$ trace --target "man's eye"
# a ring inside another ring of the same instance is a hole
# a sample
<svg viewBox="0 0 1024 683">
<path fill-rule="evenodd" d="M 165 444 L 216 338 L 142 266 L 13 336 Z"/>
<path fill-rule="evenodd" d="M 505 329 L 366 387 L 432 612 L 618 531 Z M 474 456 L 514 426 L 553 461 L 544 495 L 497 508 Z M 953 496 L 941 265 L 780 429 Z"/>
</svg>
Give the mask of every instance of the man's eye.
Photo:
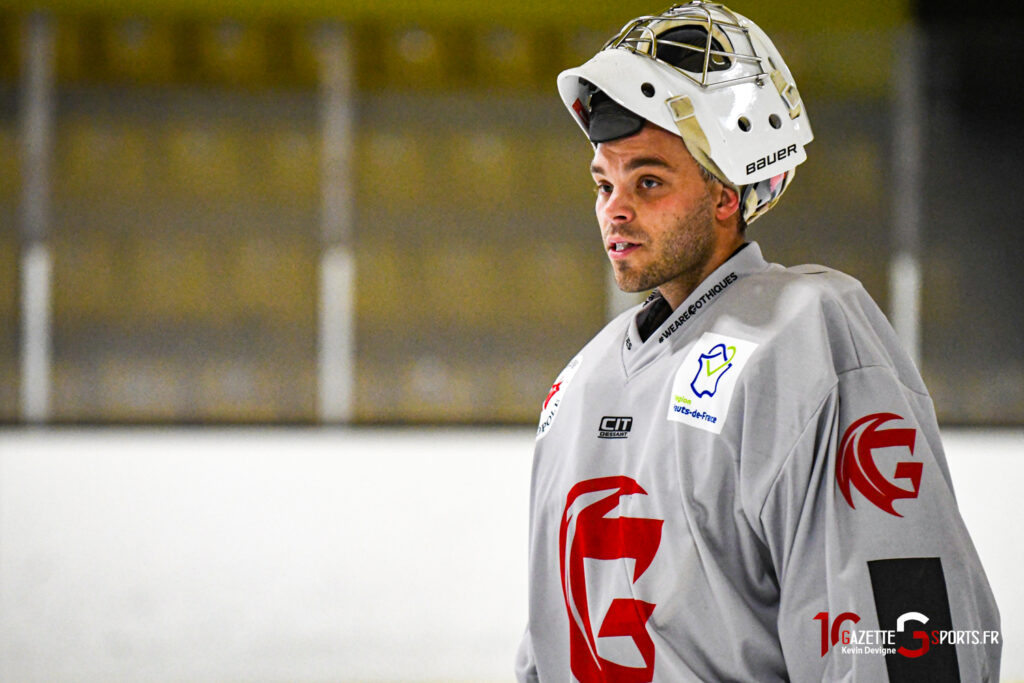
<svg viewBox="0 0 1024 683">
<path fill-rule="evenodd" d="M 652 189 L 660 186 L 661 182 L 656 179 L 647 177 L 640 180 L 640 186 L 645 189 Z"/>
<path fill-rule="evenodd" d="M 612 190 L 611 185 L 606 183 L 598 183 L 595 187 L 595 192 L 600 195 L 606 194 L 610 194 Z"/>
</svg>

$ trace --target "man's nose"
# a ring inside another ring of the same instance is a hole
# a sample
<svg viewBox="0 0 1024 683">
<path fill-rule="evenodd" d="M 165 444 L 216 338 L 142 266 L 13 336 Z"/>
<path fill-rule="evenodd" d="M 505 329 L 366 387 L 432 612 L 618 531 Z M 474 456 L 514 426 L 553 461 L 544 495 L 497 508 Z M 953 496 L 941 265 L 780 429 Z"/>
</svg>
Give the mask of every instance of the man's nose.
<svg viewBox="0 0 1024 683">
<path fill-rule="evenodd" d="M 615 224 L 622 223 L 629 223 L 635 219 L 634 199 L 628 191 L 617 188 L 612 190 L 601 210 L 602 216 L 606 222 Z"/>
</svg>

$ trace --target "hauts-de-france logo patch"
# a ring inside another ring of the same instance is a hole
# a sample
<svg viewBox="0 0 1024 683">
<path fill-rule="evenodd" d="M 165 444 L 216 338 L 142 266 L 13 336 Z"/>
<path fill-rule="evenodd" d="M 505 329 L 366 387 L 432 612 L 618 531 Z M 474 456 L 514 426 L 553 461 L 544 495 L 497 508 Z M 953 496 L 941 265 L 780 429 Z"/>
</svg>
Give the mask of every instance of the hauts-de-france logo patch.
<svg viewBox="0 0 1024 683">
<path fill-rule="evenodd" d="M 748 341 L 709 332 L 703 334 L 690 351 L 677 371 L 672 388 L 667 417 L 671 420 L 719 434 L 726 420 L 729 403 L 739 375 L 759 344 Z"/>
</svg>

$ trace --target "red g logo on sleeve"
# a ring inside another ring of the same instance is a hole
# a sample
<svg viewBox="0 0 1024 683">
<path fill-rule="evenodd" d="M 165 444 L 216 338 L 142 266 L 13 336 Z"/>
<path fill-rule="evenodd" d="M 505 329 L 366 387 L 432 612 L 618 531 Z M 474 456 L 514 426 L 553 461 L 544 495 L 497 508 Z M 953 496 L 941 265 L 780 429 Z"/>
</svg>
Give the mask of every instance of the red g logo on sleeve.
<svg viewBox="0 0 1024 683">
<path fill-rule="evenodd" d="M 909 485 L 906 489 L 889 480 L 881 473 L 875 460 L 875 450 L 890 448 L 904 448 L 913 456 L 917 430 L 910 428 L 898 428 L 880 429 L 882 425 L 894 420 L 903 420 L 902 416 L 891 413 L 876 413 L 860 418 L 849 426 L 842 437 L 836 462 L 836 478 L 841 492 L 851 508 L 855 508 L 851 488 L 854 488 L 878 508 L 894 516 L 903 517 L 892 507 L 895 500 L 918 497 L 922 474 L 923 463 L 914 461 L 900 461 L 896 463 L 893 479 L 906 481 Z"/>
</svg>

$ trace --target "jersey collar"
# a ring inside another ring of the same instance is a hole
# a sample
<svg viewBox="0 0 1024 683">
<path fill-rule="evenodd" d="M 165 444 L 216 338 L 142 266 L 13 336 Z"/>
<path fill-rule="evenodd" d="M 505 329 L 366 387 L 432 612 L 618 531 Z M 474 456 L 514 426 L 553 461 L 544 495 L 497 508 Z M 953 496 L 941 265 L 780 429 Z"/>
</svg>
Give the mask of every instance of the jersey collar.
<svg viewBox="0 0 1024 683">
<path fill-rule="evenodd" d="M 765 260 L 757 243 L 749 242 L 709 275 L 645 340 L 641 341 L 637 323 L 637 315 L 630 316 L 629 323 L 622 344 L 622 362 L 627 376 L 640 369 L 668 348 L 675 346 L 670 340 L 686 337 L 685 332 L 739 280 L 748 275 L 765 270 L 770 266 Z M 660 294 L 654 293 L 641 307 L 641 311 L 659 298 Z"/>
</svg>

